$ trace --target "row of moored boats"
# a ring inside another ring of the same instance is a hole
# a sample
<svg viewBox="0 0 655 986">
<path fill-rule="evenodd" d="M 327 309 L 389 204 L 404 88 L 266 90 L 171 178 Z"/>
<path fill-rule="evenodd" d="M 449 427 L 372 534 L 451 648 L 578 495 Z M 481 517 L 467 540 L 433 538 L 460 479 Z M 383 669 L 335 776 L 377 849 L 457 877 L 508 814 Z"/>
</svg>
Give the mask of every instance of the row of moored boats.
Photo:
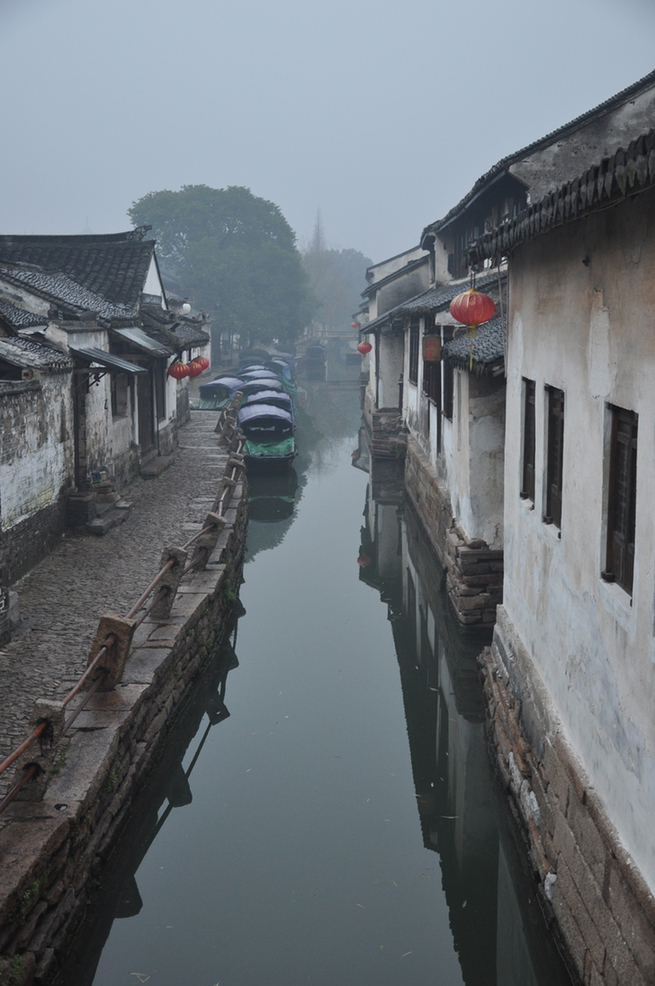
<svg viewBox="0 0 655 986">
<path fill-rule="evenodd" d="M 244 457 L 249 468 L 259 469 L 282 470 L 290 467 L 296 454 L 294 399 L 298 392 L 294 379 L 295 356 L 284 353 L 264 357 L 257 355 L 242 357 L 236 371 L 220 376 L 199 388 L 199 401 L 196 408 L 206 410 L 218 410 L 227 405 L 238 391 L 243 395 L 238 413 L 238 423 L 245 436 Z"/>
</svg>

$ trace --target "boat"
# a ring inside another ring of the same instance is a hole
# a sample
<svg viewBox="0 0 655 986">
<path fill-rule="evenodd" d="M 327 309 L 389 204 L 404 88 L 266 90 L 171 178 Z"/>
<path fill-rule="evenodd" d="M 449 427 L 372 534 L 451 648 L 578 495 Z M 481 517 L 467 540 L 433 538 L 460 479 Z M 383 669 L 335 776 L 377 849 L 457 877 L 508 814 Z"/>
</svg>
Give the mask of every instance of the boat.
<svg viewBox="0 0 655 986">
<path fill-rule="evenodd" d="M 293 411 L 281 407 L 274 403 L 256 403 L 242 405 L 238 413 L 238 424 L 246 439 L 243 450 L 246 466 L 251 470 L 284 471 L 290 467 L 296 455 Z"/>
</svg>

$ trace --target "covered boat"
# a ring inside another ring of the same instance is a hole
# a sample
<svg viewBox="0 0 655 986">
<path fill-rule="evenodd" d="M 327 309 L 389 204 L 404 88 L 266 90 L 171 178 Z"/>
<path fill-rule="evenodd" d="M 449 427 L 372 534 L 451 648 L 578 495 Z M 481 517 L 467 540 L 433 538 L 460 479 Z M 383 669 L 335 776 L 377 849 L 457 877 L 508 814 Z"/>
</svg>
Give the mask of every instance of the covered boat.
<svg viewBox="0 0 655 986">
<path fill-rule="evenodd" d="M 296 453 L 293 433 L 294 427 L 293 412 L 267 402 L 254 404 L 242 406 L 238 413 L 238 424 L 246 438 L 243 452 L 247 465 L 251 468 L 282 470 L 288 468 L 292 463 Z"/>
</svg>

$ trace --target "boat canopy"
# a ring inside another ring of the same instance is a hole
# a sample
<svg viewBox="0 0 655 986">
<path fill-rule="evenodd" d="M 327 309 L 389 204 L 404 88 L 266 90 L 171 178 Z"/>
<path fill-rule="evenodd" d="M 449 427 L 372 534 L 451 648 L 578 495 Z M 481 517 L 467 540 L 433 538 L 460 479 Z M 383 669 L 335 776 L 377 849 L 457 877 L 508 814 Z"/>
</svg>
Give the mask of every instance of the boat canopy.
<svg viewBox="0 0 655 986">
<path fill-rule="evenodd" d="M 283 391 L 279 392 L 275 390 L 267 389 L 247 395 L 244 400 L 244 406 L 265 403 L 270 403 L 276 406 L 281 406 L 289 408 L 293 408 L 293 402 L 291 396 Z"/>
<path fill-rule="evenodd" d="M 244 380 L 251 380 L 265 378 L 274 378 L 279 375 L 272 369 L 264 367 L 260 369 L 251 369 L 249 368 L 243 372 L 242 376 Z"/>
<path fill-rule="evenodd" d="M 238 388 L 243 392 L 244 397 L 264 390 L 284 391 L 283 383 L 279 379 L 275 378 L 274 379 L 256 380 L 245 382 Z"/>
<path fill-rule="evenodd" d="M 238 411 L 238 421 L 239 425 L 247 425 L 260 419 L 269 418 L 287 422 L 290 424 L 294 421 L 291 412 L 283 408 L 270 404 L 256 404 L 244 406 Z"/>
<path fill-rule="evenodd" d="M 209 383 L 214 384 L 219 384 L 227 387 L 232 394 L 237 390 L 242 389 L 244 381 L 240 378 L 226 376 L 217 378 Z M 208 386 L 211 384 L 203 385 L 204 386 Z"/>
</svg>

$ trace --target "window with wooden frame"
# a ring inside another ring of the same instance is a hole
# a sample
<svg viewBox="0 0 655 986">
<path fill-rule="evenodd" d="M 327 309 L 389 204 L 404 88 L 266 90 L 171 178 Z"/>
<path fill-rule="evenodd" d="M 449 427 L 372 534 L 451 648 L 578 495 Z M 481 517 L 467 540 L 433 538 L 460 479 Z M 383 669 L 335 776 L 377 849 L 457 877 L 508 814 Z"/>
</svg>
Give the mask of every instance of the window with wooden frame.
<svg viewBox="0 0 655 986">
<path fill-rule="evenodd" d="M 447 419 L 452 421 L 453 415 L 454 381 L 454 374 L 453 365 L 447 360 L 442 360 L 443 366 L 442 399 L 442 413 Z M 453 326 L 442 326 L 442 345 L 453 338 L 454 330 Z"/>
<path fill-rule="evenodd" d="M 536 434 L 535 427 L 535 381 L 523 378 L 523 454 L 522 471 L 521 498 L 531 500 L 534 504 L 535 496 L 535 438 Z"/>
<path fill-rule="evenodd" d="M 611 417 L 611 430 L 609 456 L 609 473 L 607 511 L 607 545 L 606 570 L 600 574 L 604 580 L 615 582 L 631 595 L 633 586 L 635 538 L 637 447 L 638 417 L 636 413 L 614 406 L 609 406 Z"/>
<path fill-rule="evenodd" d="M 419 343 L 419 317 L 413 317 L 410 322 L 409 339 L 409 382 L 416 385 L 418 381 Z"/>
<path fill-rule="evenodd" d="M 432 361 L 424 359 L 423 364 L 423 373 L 422 390 L 425 395 L 439 406 L 441 401 L 441 360 Z M 424 338 L 435 336 L 439 338 L 438 333 L 433 331 L 429 332 L 424 332 Z"/>
<path fill-rule="evenodd" d="M 547 433 L 546 456 L 546 510 L 544 516 L 544 522 L 553 524 L 561 528 L 562 498 L 563 466 L 564 406 L 564 392 L 556 388 L 546 386 L 547 402 Z"/>
</svg>

